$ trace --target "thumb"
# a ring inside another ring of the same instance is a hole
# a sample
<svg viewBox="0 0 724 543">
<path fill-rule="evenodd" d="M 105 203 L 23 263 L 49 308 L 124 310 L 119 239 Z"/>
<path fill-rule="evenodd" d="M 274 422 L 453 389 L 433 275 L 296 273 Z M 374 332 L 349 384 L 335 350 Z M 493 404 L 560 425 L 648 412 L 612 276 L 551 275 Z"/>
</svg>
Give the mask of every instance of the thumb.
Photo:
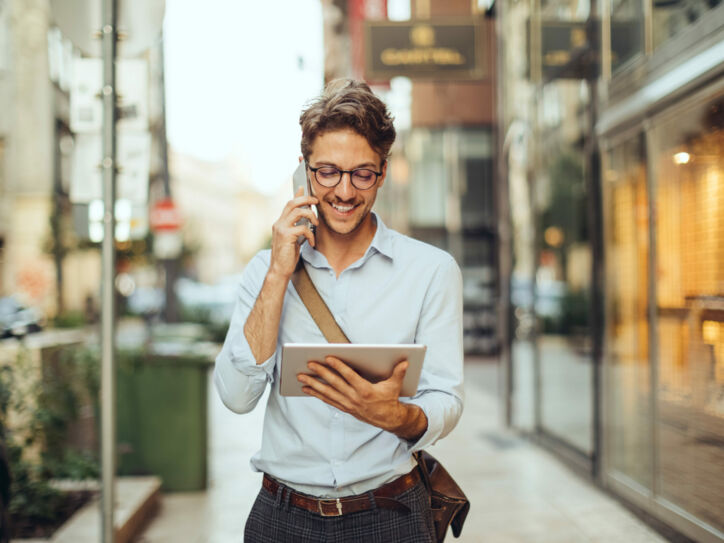
<svg viewBox="0 0 724 543">
<path fill-rule="evenodd" d="M 403 360 L 396 365 L 393 370 L 392 377 L 395 380 L 402 382 L 409 366 L 409 362 L 407 360 Z"/>
</svg>

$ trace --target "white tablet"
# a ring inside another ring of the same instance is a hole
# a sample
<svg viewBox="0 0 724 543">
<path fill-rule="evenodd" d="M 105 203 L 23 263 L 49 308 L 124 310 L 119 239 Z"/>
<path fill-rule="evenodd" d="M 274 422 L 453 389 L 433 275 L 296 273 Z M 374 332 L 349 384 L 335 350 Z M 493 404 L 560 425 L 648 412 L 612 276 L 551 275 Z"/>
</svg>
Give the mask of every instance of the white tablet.
<svg viewBox="0 0 724 543">
<path fill-rule="evenodd" d="M 310 360 L 323 362 L 326 356 L 334 356 L 344 361 L 361 375 L 372 382 L 383 380 L 390 376 L 394 367 L 398 362 L 407 359 L 409 364 L 403 383 L 400 397 L 410 397 L 416 394 L 426 349 L 426 345 L 416 344 L 294 344 L 283 344 L 280 385 L 280 393 L 284 396 L 307 396 L 302 390 L 302 385 L 297 378 L 297 374 L 302 373 L 310 374 L 307 364 Z"/>
</svg>

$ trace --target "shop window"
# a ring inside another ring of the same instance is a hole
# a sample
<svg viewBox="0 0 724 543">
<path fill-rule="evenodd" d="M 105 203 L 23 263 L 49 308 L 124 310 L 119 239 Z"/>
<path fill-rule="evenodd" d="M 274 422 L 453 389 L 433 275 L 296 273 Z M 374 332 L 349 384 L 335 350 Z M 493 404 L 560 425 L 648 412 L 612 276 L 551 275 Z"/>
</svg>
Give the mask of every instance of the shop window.
<svg viewBox="0 0 724 543">
<path fill-rule="evenodd" d="M 611 44 L 611 67 L 614 72 L 626 64 L 632 59 L 644 53 L 644 26 L 643 3 L 639 0 L 611 0 L 611 20 L 610 24 Z"/>
<path fill-rule="evenodd" d="M 541 244 L 539 250 L 536 277 L 536 296 L 535 309 L 539 324 L 538 348 L 540 353 L 541 428 L 589 456 L 592 452 L 592 353 L 591 349 L 590 308 L 591 248 L 588 234 L 583 159 L 580 149 L 566 144 L 550 150 L 546 166 L 547 187 L 539 186 Z"/>
<path fill-rule="evenodd" d="M 609 467 L 613 473 L 646 488 L 651 488 L 652 421 L 649 349 L 648 290 L 649 219 L 643 135 L 639 134 L 616 145 L 604 158 L 604 234 L 606 302 L 605 383 L 606 406 L 604 440 Z"/>
<path fill-rule="evenodd" d="M 662 497 L 720 530 L 724 529 L 724 511 L 721 507 L 724 487 L 724 95 L 677 110 L 654 124 L 653 139 L 656 192 L 656 309 L 658 320 L 658 418 L 657 422 L 659 466 L 658 485 Z"/>
<path fill-rule="evenodd" d="M 707 13 L 721 4 L 721 0 L 653 0 L 653 44 L 655 49 L 672 37 L 680 33 L 696 21 L 705 17 Z"/>
</svg>

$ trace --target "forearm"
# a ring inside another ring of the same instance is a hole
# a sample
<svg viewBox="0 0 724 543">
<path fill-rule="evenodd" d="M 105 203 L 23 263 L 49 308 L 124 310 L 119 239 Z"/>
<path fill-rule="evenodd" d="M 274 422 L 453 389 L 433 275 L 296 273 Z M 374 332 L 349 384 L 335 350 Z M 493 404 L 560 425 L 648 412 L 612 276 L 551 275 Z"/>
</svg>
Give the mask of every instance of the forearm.
<svg viewBox="0 0 724 543">
<path fill-rule="evenodd" d="M 244 326 L 244 334 L 257 364 L 261 364 L 274 354 L 277 345 L 278 331 L 286 289 L 288 284 L 289 278 L 270 270 L 267 274 L 260 292 Z"/>
</svg>

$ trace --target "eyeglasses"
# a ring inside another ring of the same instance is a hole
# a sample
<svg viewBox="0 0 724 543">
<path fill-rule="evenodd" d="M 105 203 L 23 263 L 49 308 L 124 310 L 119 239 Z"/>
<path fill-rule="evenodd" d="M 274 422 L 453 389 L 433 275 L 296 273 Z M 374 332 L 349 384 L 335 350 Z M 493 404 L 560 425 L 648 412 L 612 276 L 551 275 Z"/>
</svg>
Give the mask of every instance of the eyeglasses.
<svg viewBox="0 0 724 543">
<path fill-rule="evenodd" d="M 341 170 L 335 167 L 326 166 L 315 168 L 308 166 L 309 170 L 313 172 L 316 180 L 319 184 L 326 188 L 332 188 L 338 185 L 342 178 L 343 174 L 347 173 L 350 174 L 351 183 L 357 190 L 366 190 L 372 188 L 376 183 L 382 172 L 378 172 L 367 168 L 360 168 L 352 170 Z"/>
</svg>

